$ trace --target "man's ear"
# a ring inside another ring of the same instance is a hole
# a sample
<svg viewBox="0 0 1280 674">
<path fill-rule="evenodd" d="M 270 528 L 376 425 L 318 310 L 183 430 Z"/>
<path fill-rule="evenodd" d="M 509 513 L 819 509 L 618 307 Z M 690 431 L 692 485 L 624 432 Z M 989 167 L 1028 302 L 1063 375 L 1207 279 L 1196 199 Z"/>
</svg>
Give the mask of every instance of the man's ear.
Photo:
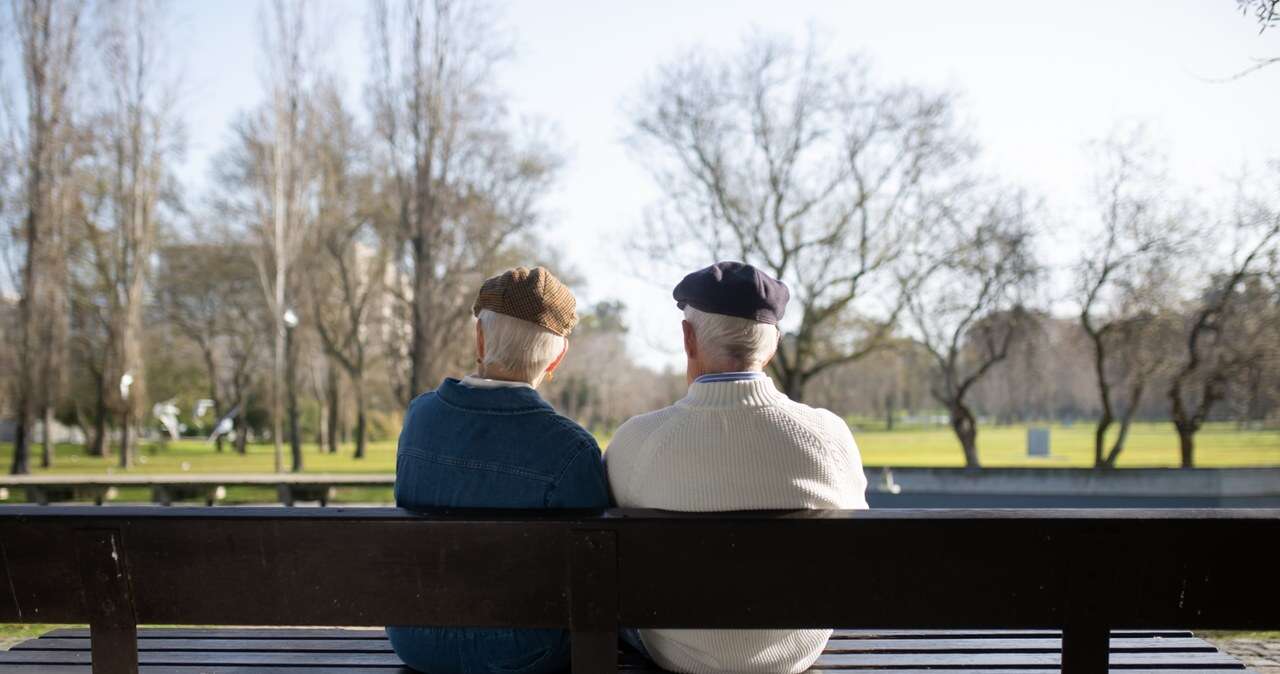
<svg viewBox="0 0 1280 674">
<path fill-rule="evenodd" d="M 765 359 L 761 365 L 761 371 L 767 370 L 768 366 L 777 354 L 778 350 L 782 348 L 781 342 L 782 340 L 782 334 L 780 328 L 778 328 L 778 338 L 775 346 L 775 350 Z"/>
<path fill-rule="evenodd" d="M 569 346 L 569 339 L 564 338 L 561 352 L 548 366 L 545 372 L 549 374 L 555 371 L 561 364 L 567 353 Z"/>
<path fill-rule="evenodd" d="M 693 359 L 697 359 L 697 347 L 696 336 L 692 324 L 687 320 L 682 320 L 682 324 L 684 347 L 688 358 Z"/>
<path fill-rule="evenodd" d="M 478 320 L 475 325 L 476 337 L 476 348 L 477 362 L 482 363 L 484 359 L 485 349 L 483 329 L 482 331 L 481 324 Z"/>
</svg>

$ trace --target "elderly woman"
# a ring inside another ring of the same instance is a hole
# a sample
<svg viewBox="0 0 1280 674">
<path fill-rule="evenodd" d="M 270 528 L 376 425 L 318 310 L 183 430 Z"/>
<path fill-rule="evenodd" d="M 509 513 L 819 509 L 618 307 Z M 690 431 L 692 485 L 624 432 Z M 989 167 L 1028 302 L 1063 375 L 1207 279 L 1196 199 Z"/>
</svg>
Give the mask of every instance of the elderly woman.
<svg viewBox="0 0 1280 674">
<path fill-rule="evenodd" d="M 396 505 L 413 509 L 437 507 L 548 508 L 603 508 L 609 504 L 601 451 L 593 436 L 573 421 L 558 414 L 535 390 L 544 379 L 550 379 L 568 351 L 567 335 L 576 323 L 575 299 L 569 289 L 544 268 L 517 268 L 485 281 L 475 302 L 477 371 L 461 380 L 446 378 L 437 389 L 417 397 L 409 407 L 399 441 L 395 488 Z M 565 670 L 569 659 L 568 636 L 562 630 L 387 627 L 387 632 L 396 653 L 408 666 L 432 674 L 458 674 L 478 672 L 516 672 L 532 674 Z"/>
</svg>

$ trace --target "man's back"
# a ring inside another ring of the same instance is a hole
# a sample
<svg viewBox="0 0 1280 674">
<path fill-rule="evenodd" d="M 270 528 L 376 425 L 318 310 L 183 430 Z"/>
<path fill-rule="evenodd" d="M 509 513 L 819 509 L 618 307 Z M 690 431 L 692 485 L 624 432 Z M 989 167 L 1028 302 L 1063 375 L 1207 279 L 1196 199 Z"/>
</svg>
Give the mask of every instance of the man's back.
<svg viewBox="0 0 1280 674">
<path fill-rule="evenodd" d="M 615 500 L 621 507 L 646 507 L 682 511 L 719 511 L 810 508 L 853 509 L 866 508 L 864 476 L 858 451 L 847 425 L 832 413 L 791 401 L 765 377 L 750 380 L 692 384 L 686 397 L 671 407 L 634 418 L 618 429 L 606 453 L 606 466 Z M 830 634 L 830 630 L 641 630 L 643 643 L 657 663 L 669 669 L 695 673 L 802 672 L 818 657 Z M 786 582 L 786 579 L 762 578 L 761 583 Z"/>
<path fill-rule="evenodd" d="M 495 386 L 496 382 L 470 377 L 463 381 L 448 379 L 435 391 L 420 396 L 412 403 L 401 434 L 397 456 L 395 495 L 397 506 L 415 509 L 439 507 L 518 508 L 605 508 L 609 503 L 599 448 L 592 436 L 572 421 L 559 415 L 529 386 Z M 568 661 L 569 641 L 563 629 L 487 629 L 390 626 L 387 633 L 398 655 L 417 669 L 432 672 L 504 671 L 537 674 L 562 670 Z"/>
</svg>

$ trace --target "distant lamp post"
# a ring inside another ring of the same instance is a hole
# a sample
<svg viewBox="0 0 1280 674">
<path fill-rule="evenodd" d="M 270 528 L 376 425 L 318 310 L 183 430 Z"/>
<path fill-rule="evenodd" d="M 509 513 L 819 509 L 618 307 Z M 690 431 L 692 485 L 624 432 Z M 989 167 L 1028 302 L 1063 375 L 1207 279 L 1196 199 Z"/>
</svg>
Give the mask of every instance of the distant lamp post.
<svg viewBox="0 0 1280 674">
<path fill-rule="evenodd" d="M 289 439 L 293 461 L 293 471 L 300 471 L 302 462 L 298 434 L 298 414 L 295 377 L 296 355 L 293 334 L 294 330 L 299 324 L 299 317 L 293 309 L 289 308 L 282 314 L 282 321 L 286 329 L 285 342 L 285 350 L 286 370 L 285 375 L 288 401 Z"/>
<path fill-rule="evenodd" d="M 120 377 L 119 388 L 124 410 L 121 428 L 121 441 L 119 466 L 124 469 L 130 468 L 132 464 L 130 428 L 132 421 L 129 400 L 129 395 L 131 387 L 134 382 L 134 377 L 130 372 L 126 372 Z"/>
</svg>

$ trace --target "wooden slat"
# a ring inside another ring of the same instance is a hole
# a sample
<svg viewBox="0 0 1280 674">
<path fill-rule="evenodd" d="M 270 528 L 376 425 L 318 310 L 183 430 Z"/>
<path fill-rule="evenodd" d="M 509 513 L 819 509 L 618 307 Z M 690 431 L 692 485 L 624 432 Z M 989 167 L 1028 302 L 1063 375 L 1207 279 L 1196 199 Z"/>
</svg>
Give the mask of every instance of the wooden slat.
<svg viewBox="0 0 1280 674">
<path fill-rule="evenodd" d="M 835 629 L 831 638 L 835 640 L 846 639 L 924 639 L 947 638 L 974 638 L 997 637 L 1007 639 L 1030 638 L 1061 638 L 1061 630 L 919 630 Z M 1122 637 L 1143 638 L 1185 638 L 1192 637 L 1193 633 L 1187 630 L 1112 630 L 1112 638 Z"/>
<path fill-rule="evenodd" d="M 394 653 L 298 653 L 276 652 L 206 652 L 202 653 L 141 651 L 139 655 L 139 663 L 147 665 L 242 665 L 254 664 L 265 666 L 288 665 L 356 666 L 398 666 L 402 664 Z M 22 663 L 75 664 L 89 664 L 91 654 L 87 651 L 40 651 L 12 650 L 0 653 L 0 664 Z"/>
<path fill-rule="evenodd" d="M 304 628 L 166 628 L 148 627 L 140 630 L 139 639 L 261 639 L 335 639 L 358 640 L 386 640 L 386 632 L 382 629 Z M 45 633 L 41 638 L 85 638 L 89 636 L 89 630 L 81 628 L 58 628 Z"/>
<path fill-rule="evenodd" d="M 868 653 L 864 654 L 825 654 L 815 663 L 822 668 L 913 667 L 919 668 L 942 667 L 956 668 L 967 667 L 1059 667 L 1062 659 L 1058 653 L 974 653 L 952 654 L 924 653 L 889 654 Z M 1230 656 L 1216 651 L 1203 653 L 1112 653 L 1109 660 L 1112 667 L 1227 667 L 1244 668 L 1239 662 Z"/>
<path fill-rule="evenodd" d="M 139 651 L 235 651 L 352 652 L 362 653 L 391 652 L 390 642 L 384 639 L 295 639 L 171 638 L 150 637 L 139 640 Z M 825 653 L 904 653 L 919 652 L 952 653 L 995 652 L 1010 653 L 1058 653 L 1062 648 L 1058 639 L 943 639 L 911 640 L 899 639 L 881 640 L 867 639 L 863 640 L 830 641 Z M 1111 652 L 1213 652 L 1215 647 L 1199 639 L 1121 639 L 1111 640 Z M 86 638 L 43 637 L 13 646 L 11 650 L 87 650 L 90 641 Z"/>
<path fill-rule="evenodd" d="M 390 642 L 384 639 L 237 639 L 148 638 L 139 640 L 139 651 L 180 651 L 211 652 L 226 651 L 255 652 L 268 651 L 376 653 L 393 651 Z M 89 640 L 84 638 L 42 638 L 27 641 L 12 647 L 11 650 L 75 651 L 88 649 Z"/>
<path fill-rule="evenodd" d="M 354 672 L 361 674 L 418 674 L 412 670 L 402 665 L 395 666 L 361 666 L 357 667 L 343 666 L 336 667 L 318 666 L 273 666 L 268 670 L 269 674 L 350 674 Z M 246 665 L 162 665 L 148 666 L 144 664 L 140 669 L 140 674 L 264 674 L 262 667 L 254 664 Z M 13 664 L 0 666 L 0 670 L 6 674 L 91 674 L 91 666 L 84 665 Z"/>
</svg>

